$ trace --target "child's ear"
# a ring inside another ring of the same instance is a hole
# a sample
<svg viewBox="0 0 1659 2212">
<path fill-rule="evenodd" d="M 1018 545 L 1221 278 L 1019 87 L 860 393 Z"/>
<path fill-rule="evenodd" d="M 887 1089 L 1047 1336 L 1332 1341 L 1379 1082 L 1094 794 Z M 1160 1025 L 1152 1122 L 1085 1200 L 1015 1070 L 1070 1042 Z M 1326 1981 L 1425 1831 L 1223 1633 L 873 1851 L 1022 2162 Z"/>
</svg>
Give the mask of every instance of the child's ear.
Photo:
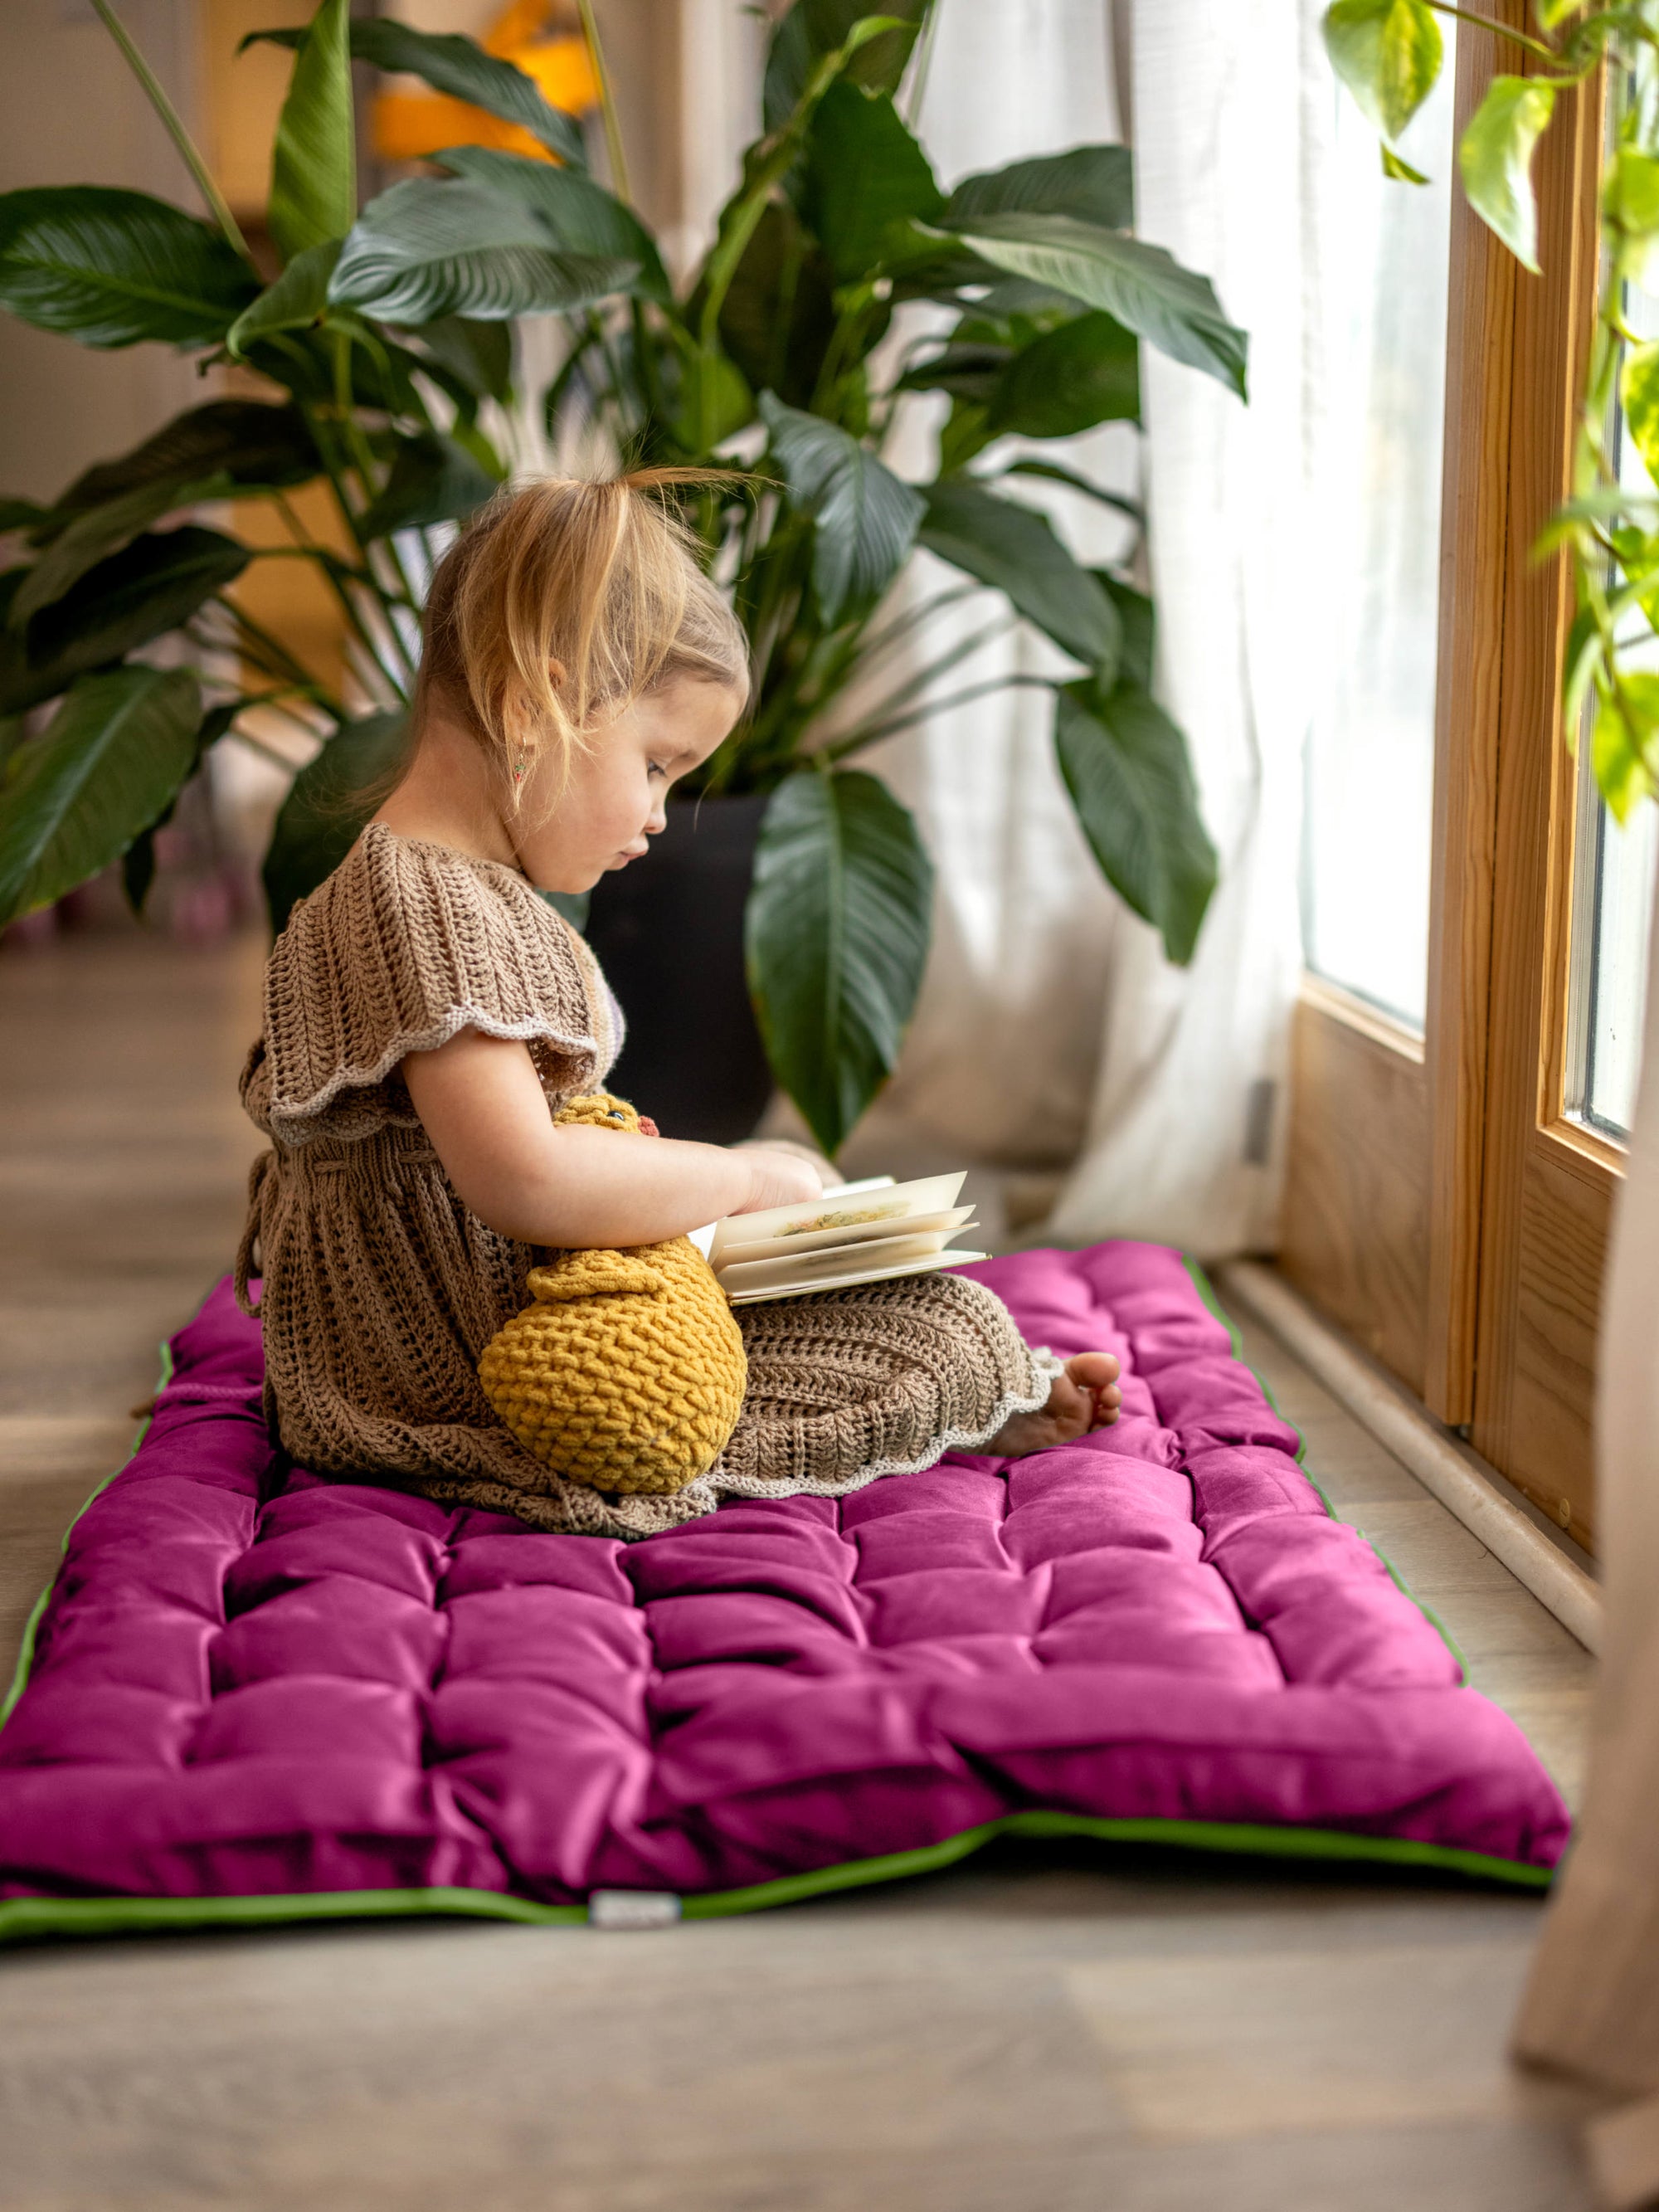
<svg viewBox="0 0 1659 2212">
<path fill-rule="evenodd" d="M 562 688 L 568 678 L 567 665 L 556 658 L 550 658 L 548 663 L 550 681 L 555 691 Z"/>
</svg>

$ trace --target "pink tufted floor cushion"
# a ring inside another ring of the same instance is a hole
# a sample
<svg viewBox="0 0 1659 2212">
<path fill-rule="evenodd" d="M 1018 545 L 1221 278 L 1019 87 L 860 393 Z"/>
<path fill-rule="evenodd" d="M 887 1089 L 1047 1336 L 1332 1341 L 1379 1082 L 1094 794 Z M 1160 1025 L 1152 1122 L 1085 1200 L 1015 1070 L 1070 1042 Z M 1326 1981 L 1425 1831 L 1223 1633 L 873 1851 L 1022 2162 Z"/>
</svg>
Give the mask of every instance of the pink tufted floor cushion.
<svg viewBox="0 0 1659 2212">
<path fill-rule="evenodd" d="M 671 1893 L 688 1914 L 744 1909 L 941 1864 L 1009 1830 L 1416 1863 L 1541 1885 L 1565 1844 L 1565 1808 L 1515 1723 L 1468 1687 L 1443 1635 L 1300 1471 L 1297 1445 L 1177 1253 L 1122 1243 L 1012 1256 L 980 1266 L 1036 1343 L 1116 1349 L 1125 1364 L 1125 1414 L 1112 1431 L 1012 1463 L 962 1455 L 845 1498 L 740 1504 L 635 1546 L 553 1534 L 377 1486 L 320 1480 L 274 1453 L 259 1413 L 259 1340 L 221 1285 L 171 1345 L 170 1375 L 140 1449 L 77 1519 L 30 1639 L 0 1745 L 0 1934 L 387 1912 L 464 1911 L 532 1920 L 584 1918 L 593 1891 Z"/>
</svg>

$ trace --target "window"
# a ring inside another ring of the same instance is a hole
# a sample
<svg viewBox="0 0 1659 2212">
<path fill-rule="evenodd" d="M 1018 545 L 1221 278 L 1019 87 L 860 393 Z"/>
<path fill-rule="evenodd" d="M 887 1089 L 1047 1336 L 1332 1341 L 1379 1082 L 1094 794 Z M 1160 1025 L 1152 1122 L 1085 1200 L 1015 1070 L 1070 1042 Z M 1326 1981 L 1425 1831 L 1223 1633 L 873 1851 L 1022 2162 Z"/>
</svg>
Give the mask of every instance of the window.
<svg viewBox="0 0 1659 2212">
<path fill-rule="evenodd" d="M 1584 1542 L 1595 1532 L 1591 1420 L 1606 1244 L 1628 1119 L 1646 925 L 1659 834 L 1653 808 L 1619 831 L 1562 740 L 1559 685 L 1574 599 L 1563 564 L 1533 558 L 1539 535 L 1570 490 L 1576 424 L 1600 279 L 1595 218 L 1602 154 L 1603 87 L 1594 78 L 1563 98 L 1535 159 L 1542 276 L 1526 275 L 1455 194 L 1445 213 L 1449 251 L 1419 229 L 1401 262 L 1378 228 L 1365 282 L 1420 295 L 1381 301 L 1372 314 L 1369 378 L 1334 398 L 1351 427 L 1343 496 L 1383 510 L 1341 516 L 1322 582 L 1346 597 L 1328 623 L 1336 650 L 1310 760 L 1309 979 L 1296 1017 L 1282 1265 L 1287 1275 L 1500 1471 Z M 1455 110 L 1419 118 L 1442 136 L 1419 167 L 1445 176 L 1452 143 L 1496 74 L 1516 64 L 1466 17 L 1459 27 Z M 1424 191 L 1392 185 L 1386 222 L 1424 225 L 1434 204 Z M 1416 366 L 1411 401 L 1381 374 L 1388 349 Z M 1426 364 L 1437 306 L 1444 316 L 1444 398 Z M 1433 787 L 1425 807 L 1424 754 L 1431 685 Z M 1492 0 L 1509 23 L 1528 21 L 1523 0 Z M 1437 500 L 1429 459 L 1442 455 Z"/>
<path fill-rule="evenodd" d="M 1322 379 L 1316 543 L 1310 550 L 1310 641 L 1321 653 L 1322 674 L 1308 741 L 1302 889 L 1305 954 L 1309 969 L 1422 1030 L 1426 1005 L 1448 279 L 1455 161 L 1453 59 L 1450 53 L 1439 83 L 1407 134 L 1405 157 L 1432 181 L 1412 189 L 1382 174 L 1373 128 L 1332 78 L 1334 128 L 1320 198 Z"/>
<path fill-rule="evenodd" d="M 1620 1140 L 1627 1139 L 1634 1109 L 1645 991 L 1649 927 L 1659 868 L 1659 807 L 1638 805 L 1622 829 L 1609 815 L 1589 775 L 1581 777 L 1570 1012 L 1568 1107 L 1591 1128 Z"/>
<path fill-rule="evenodd" d="M 1589 1126 L 1622 1140 L 1628 1133 L 1633 1112 L 1644 996 L 1649 917 L 1652 910 L 1659 832 L 1652 805 L 1638 805 L 1622 829 L 1602 805 L 1592 775 L 1580 777 L 1570 993 L 1567 1099 L 1568 1109 Z M 1625 434 L 1621 409 L 1616 399 L 1610 435 L 1620 481 L 1638 496 L 1652 495 L 1645 466 Z M 1659 301 L 1627 283 L 1622 306 L 1626 325 L 1640 338 L 1659 337 Z M 1649 628 L 1645 617 L 1633 610 L 1630 628 L 1639 636 Z"/>
</svg>

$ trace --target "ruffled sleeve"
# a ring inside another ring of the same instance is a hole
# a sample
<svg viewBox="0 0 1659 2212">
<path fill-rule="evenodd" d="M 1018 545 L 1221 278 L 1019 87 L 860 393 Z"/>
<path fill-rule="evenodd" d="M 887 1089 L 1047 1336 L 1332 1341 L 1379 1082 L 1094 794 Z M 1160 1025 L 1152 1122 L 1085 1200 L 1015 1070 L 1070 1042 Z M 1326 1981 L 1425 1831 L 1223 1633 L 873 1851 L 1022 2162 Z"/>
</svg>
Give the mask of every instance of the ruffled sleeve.
<svg viewBox="0 0 1659 2212">
<path fill-rule="evenodd" d="M 435 1048 L 466 1028 L 528 1043 L 545 1088 L 555 1100 L 598 1087 L 621 1045 L 614 1003 L 583 940 L 515 870 L 370 824 L 335 873 L 295 910 L 266 967 L 263 1034 L 243 1078 L 244 1104 L 276 1141 L 293 1147 L 319 1136 L 355 1139 L 390 1123 L 417 1123 L 398 1068 L 406 1053 Z"/>
</svg>

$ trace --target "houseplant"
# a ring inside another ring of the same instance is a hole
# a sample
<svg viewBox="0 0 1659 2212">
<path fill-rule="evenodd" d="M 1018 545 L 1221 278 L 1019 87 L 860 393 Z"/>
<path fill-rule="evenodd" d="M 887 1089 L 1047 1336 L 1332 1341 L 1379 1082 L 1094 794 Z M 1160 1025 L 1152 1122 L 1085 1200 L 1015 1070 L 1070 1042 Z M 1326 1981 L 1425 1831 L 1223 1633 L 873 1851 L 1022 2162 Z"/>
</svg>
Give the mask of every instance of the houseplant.
<svg viewBox="0 0 1659 2212">
<path fill-rule="evenodd" d="M 1048 635 L 1079 672 L 1052 684 L 1060 766 L 1104 875 L 1182 962 L 1190 957 L 1216 873 L 1181 735 L 1151 697 L 1152 607 L 1123 574 L 1079 564 L 1043 515 L 1009 495 L 1021 474 L 1108 497 L 1067 465 L 1014 455 L 1006 439 L 1054 437 L 1138 414 L 1140 339 L 1243 392 L 1245 346 L 1205 281 L 1131 235 L 1131 164 L 1121 147 L 1085 147 L 939 187 L 896 101 L 929 0 L 861 16 L 854 0 L 796 0 L 771 38 L 763 125 L 701 267 L 678 296 L 639 217 L 587 174 L 580 134 L 517 71 L 466 41 L 348 17 L 346 0 L 324 0 L 304 33 L 263 33 L 296 48 L 274 152 L 269 228 L 283 266 L 263 284 L 232 216 L 106 0 L 95 0 L 195 172 L 213 224 L 140 194 L 80 185 L 0 195 L 0 304 L 34 324 L 102 347 L 156 340 L 257 370 L 270 396 L 210 401 L 41 508 L 11 501 L 0 520 L 25 536 L 27 556 L 0 577 L 0 715 L 59 702 L 43 730 L 16 725 L 0 807 L 0 923 L 122 856 L 141 896 L 149 835 L 202 756 L 255 697 L 330 732 L 280 816 L 265 872 L 275 920 L 335 861 L 353 829 L 341 799 L 396 750 L 416 658 L 420 588 L 439 528 L 471 513 L 506 471 L 490 410 L 514 399 L 513 321 L 532 313 L 564 318 L 570 349 L 542 404 L 556 431 L 581 416 L 628 461 L 716 461 L 733 471 L 729 491 L 698 495 L 689 512 L 754 641 L 755 714 L 702 779 L 705 790 L 765 797 L 747 926 L 750 980 L 773 1071 L 834 1151 L 892 1067 L 927 953 L 932 867 L 909 814 L 857 757 L 931 708 L 961 646 L 933 653 L 850 722 L 841 711 L 904 638 L 927 638 L 939 599 L 893 611 L 890 586 L 921 544 Z M 552 160 L 461 147 L 356 210 L 350 58 L 411 73 L 528 128 Z M 340 696 L 236 604 L 235 579 L 255 557 L 301 558 L 324 575 L 355 641 L 356 695 Z M 266 499 L 291 519 L 290 490 L 314 480 L 329 486 L 349 550 L 321 545 L 301 526 L 273 556 L 188 517 L 227 497 Z M 949 395 L 934 479 L 902 483 L 879 452 L 905 392 Z M 932 302 L 930 322 L 902 351 L 878 347 L 907 302 Z M 159 640 L 180 641 L 190 665 L 155 665 Z"/>
<path fill-rule="evenodd" d="M 1334 0 L 1322 21 L 1332 64 L 1381 134 L 1384 172 L 1406 185 L 1426 181 L 1396 153 L 1394 144 L 1434 87 L 1444 60 L 1438 15 L 1487 29 L 1523 73 L 1496 75 L 1462 136 L 1459 170 L 1468 202 L 1530 272 L 1538 271 L 1536 206 L 1530 172 L 1535 148 L 1571 94 L 1613 70 L 1613 127 L 1603 173 L 1599 226 L 1607 279 L 1601 288 L 1575 455 L 1573 492 L 1536 548 L 1539 555 L 1569 550 L 1579 609 L 1568 642 L 1563 676 L 1565 723 L 1571 744 L 1589 708 L 1591 767 L 1610 811 L 1621 823 L 1641 799 L 1659 793 L 1659 676 L 1652 672 L 1652 640 L 1659 622 L 1659 496 L 1621 482 L 1612 432 L 1615 404 L 1654 488 L 1659 486 L 1659 343 L 1631 327 L 1628 287 L 1659 291 L 1659 0 L 1622 0 L 1609 8 L 1579 0 L 1532 0 L 1533 30 L 1439 0 Z"/>
</svg>

